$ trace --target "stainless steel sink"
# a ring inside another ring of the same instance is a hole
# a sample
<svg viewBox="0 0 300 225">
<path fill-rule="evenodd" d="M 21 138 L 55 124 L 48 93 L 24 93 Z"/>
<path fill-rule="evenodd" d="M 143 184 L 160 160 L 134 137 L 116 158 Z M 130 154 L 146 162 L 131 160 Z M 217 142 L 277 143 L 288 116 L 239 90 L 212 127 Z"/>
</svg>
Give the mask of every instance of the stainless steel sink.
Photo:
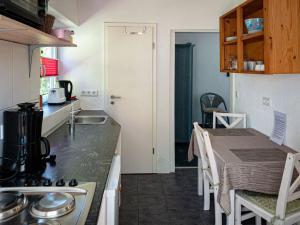
<svg viewBox="0 0 300 225">
<path fill-rule="evenodd" d="M 80 116 L 76 115 L 74 119 L 75 124 L 80 124 L 84 125 L 93 124 L 103 124 L 101 125 L 105 124 L 108 118 L 108 116 Z"/>
</svg>

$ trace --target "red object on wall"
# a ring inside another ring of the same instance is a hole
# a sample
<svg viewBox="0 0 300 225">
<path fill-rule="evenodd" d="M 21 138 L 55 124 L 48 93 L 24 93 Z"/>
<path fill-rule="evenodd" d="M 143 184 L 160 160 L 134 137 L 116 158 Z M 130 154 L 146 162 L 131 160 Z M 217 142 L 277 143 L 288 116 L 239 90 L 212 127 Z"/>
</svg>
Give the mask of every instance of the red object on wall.
<svg viewBox="0 0 300 225">
<path fill-rule="evenodd" d="M 41 60 L 41 73 L 40 71 L 41 77 L 58 76 L 58 63 L 59 61 L 55 59 L 46 58 L 42 57 Z"/>
</svg>

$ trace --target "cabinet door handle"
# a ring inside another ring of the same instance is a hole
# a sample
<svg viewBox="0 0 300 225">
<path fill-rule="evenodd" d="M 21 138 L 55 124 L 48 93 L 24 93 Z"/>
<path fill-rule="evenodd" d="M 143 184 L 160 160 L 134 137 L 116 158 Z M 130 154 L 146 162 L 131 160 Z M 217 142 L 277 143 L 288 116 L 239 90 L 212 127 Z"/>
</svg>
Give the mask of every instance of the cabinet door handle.
<svg viewBox="0 0 300 225">
<path fill-rule="evenodd" d="M 109 98 L 114 99 L 121 99 L 121 96 L 110 95 L 112 96 Z"/>
</svg>

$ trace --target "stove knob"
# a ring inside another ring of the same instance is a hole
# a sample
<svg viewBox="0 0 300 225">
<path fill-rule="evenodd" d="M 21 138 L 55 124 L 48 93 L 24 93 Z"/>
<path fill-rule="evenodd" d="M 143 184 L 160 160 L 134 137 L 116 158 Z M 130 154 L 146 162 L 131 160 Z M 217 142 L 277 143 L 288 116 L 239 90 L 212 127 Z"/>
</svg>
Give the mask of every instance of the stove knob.
<svg viewBox="0 0 300 225">
<path fill-rule="evenodd" d="M 40 182 L 38 180 L 34 179 L 31 181 L 31 186 L 39 186 L 40 184 Z"/>
<path fill-rule="evenodd" d="M 74 187 L 78 185 L 78 183 L 76 179 L 72 179 L 69 183 L 70 188 L 71 187 Z"/>
<path fill-rule="evenodd" d="M 43 183 L 43 186 L 52 186 L 52 183 L 50 179 L 46 179 Z"/>
<path fill-rule="evenodd" d="M 63 187 L 61 186 L 65 186 L 65 181 L 63 179 L 59 179 L 56 183 L 56 186 Z"/>
<path fill-rule="evenodd" d="M 25 188 L 26 187 L 30 187 L 31 185 L 31 180 L 26 180 L 24 183 Z"/>
</svg>

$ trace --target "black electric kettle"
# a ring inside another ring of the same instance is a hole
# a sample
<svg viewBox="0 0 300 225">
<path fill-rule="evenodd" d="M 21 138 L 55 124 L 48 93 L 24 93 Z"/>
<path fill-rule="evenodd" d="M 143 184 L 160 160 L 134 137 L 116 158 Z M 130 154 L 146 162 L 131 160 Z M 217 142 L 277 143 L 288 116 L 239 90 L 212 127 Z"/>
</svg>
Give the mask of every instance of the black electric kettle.
<svg viewBox="0 0 300 225">
<path fill-rule="evenodd" d="M 5 158 L 14 159 L 17 161 L 18 167 L 18 172 L 30 174 L 34 174 L 42 172 L 45 168 L 46 164 L 46 159 L 50 154 L 50 146 L 49 142 L 45 137 L 41 137 L 42 129 L 43 115 L 43 111 L 40 110 L 34 107 L 36 103 L 23 103 L 18 105 L 19 108 L 7 110 L 3 113 L 4 119 L 4 128 L 3 155 Z M 42 148 L 41 143 L 45 146 Z"/>
<path fill-rule="evenodd" d="M 73 89 L 73 85 L 71 81 L 67 80 L 60 80 L 59 82 L 58 80 L 60 88 L 64 88 L 65 92 L 66 101 L 71 101 L 72 93 Z"/>
</svg>

